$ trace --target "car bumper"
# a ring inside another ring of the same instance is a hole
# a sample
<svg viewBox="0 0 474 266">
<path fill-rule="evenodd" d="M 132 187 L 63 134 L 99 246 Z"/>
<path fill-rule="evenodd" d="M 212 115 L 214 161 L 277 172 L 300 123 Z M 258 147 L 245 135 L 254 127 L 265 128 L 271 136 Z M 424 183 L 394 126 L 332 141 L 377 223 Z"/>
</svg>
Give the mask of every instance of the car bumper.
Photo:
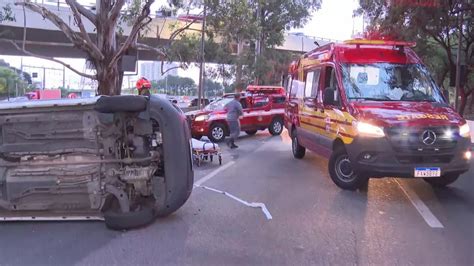
<svg viewBox="0 0 474 266">
<path fill-rule="evenodd" d="M 206 122 L 208 121 L 193 121 L 190 123 L 191 127 L 191 133 L 193 137 L 200 136 L 204 136 L 208 135 L 209 131 L 209 127 L 210 127 L 209 123 Z"/>
<path fill-rule="evenodd" d="M 470 140 L 465 138 L 460 138 L 455 148 L 448 152 L 422 151 L 408 152 L 404 151 L 402 152 L 394 150 L 391 143 L 385 138 L 366 138 L 356 137 L 352 143 L 345 146 L 355 171 L 360 174 L 370 177 L 397 177 L 414 178 L 414 170 L 418 167 L 440 167 L 441 171 L 441 175 L 450 174 L 461 174 L 469 170 L 469 160 L 465 158 L 465 153 L 471 149 L 470 144 Z"/>
</svg>

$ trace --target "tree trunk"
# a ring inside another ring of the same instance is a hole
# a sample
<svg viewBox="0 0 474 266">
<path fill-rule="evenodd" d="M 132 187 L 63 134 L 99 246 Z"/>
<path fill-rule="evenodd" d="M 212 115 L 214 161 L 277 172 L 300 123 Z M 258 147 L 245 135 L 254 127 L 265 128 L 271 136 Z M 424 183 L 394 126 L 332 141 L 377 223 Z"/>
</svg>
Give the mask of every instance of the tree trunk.
<svg viewBox="0 0 474 266">
<path fill-rule="evenodd" d="M 471 90 L 466 93 L 465 88 L 466 87 L 461 87 L 458 92 L 461 99 L 460 100 L 459 110 L 458 111 L 461 116 L 465 115 L 464 114 L 465 109 L 467 102 L 467 100 L 469 96 L 472 92 L 472 90 Z"/>
<path fill-rule="evenodd" d="M 118 66 L 117 65 L 119 75 L 118 78 L 118 83 L 116 85 L 116 91 L 118 96 L 119 94 L 120 96 L 123 83 L 124 73 L 122 66 L 122 59 L 120 59 L 117 64 Z"/>
<path fill-rule="evenodd" d="M 474 94 L 472 95 L 471 96 L 471 100 L 469 108 L 469 111 L 472 112 L 474 107 Z"/>
<path fill-rule="evenodd" d="M 113 66 L 112 68 L 108 68 L 107 66 L 97 65 L 96 66 L 98 85 L 98 95 L 120 95 L 121 87 L 121 80 L 120 76 L 123 77 L 123 73 L 121 74 L 117 66 Z"/>
<path fill-rule="evenodd" d="M 242 51 L 243 47 L 243 42 L 240 40 L 238 40 L 237 52 L 236 71 L 236 76 L 235 85 L 236 83 L 235 90 L 237 92 L 241 92 L 243 89 L 242 75 L 243 69 L 241 68 L 243 68 L 240 56 L 241 56 Z"/>
</svg>

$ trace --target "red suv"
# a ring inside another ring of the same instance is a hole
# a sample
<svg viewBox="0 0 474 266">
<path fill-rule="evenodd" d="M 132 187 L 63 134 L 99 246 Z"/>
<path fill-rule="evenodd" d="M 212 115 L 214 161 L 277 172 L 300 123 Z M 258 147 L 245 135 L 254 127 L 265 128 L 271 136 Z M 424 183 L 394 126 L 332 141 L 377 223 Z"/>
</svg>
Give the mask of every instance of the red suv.
<svg viewBox="0 0 474 266">
<path fill-rule="evenodd" d="M 246 91 L 242 92 L 240 101 L 242 105 L 244 115 L 240 118 L 241 130 L 250 135 L 254 134 L 259 130 L 264 130 L 268 128 L 271 135 L 280 135 L 283 129 L 283 122 L 285 99 L 285 92 L 282 87 L 266 86 L 248 86 Z M 234 94 L 228 94 L 222 98 L 206 106 L 203 110 L 193 111 L 186 113 L 187 117 L 190 122 L 193 137 L 199 139 L 203 136 L 207 136 L 212 142 L 219 142 L 224 140 L 229 133 L 228 127 L 226 119 L 227 113 L 224 106 L 234 98 Z"/>
</svg>

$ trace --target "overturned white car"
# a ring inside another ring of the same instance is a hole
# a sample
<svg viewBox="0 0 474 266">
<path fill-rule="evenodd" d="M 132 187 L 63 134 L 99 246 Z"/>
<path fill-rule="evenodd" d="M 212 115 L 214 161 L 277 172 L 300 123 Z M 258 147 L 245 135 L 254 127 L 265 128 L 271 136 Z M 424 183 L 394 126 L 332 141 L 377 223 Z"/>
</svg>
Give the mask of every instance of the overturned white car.
<svg viewBox="0 0 474 266">
<path fill-rule="evenodd" d="M 181 207 L 189 197 L 193 187 L 193 176 L 190 146 L 190 133 L 184 114 L 165 99 L 154 97 L 148 98 L 140 96 L 103 96 L 87 99 L 33 101 L 0 104 L 0 221 L 32 220 L 103 219 L 108 227 L 114 229 L 128 229 L 146 225 L 159 216 L 166 216 Z"/>
</svg>

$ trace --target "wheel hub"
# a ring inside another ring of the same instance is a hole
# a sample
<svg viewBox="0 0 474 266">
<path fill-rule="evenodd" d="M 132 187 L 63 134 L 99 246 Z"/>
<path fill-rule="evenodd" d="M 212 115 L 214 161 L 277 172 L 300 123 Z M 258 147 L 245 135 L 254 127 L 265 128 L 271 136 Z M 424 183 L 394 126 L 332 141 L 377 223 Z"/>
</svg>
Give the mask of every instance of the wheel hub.
<svg viewBox="0 0 474 266">
<path fill-rule="evenodd" d="M 275 122 L 273 126 L 273 128 L 274 132 L 278 133 L 282 130 L 282 126 L 280 122 Z"/>
<path fill-rule="evenodd" d="M 337 175 L 342 181 L 347 182 L 353 181 L 356 177 L 353 171 L 353 169 L 350 161 L 347 155 L 339 159 L 336 164 L 336 171 Z"/>
<path fill-rule="evenodd" d="M 222 128 L 218 127 L 217 127 L 213 129 L 212 132 L 212 136 L 216 139 L 221 139 L 223 137 L 224 133 Z"/>
</svg>

